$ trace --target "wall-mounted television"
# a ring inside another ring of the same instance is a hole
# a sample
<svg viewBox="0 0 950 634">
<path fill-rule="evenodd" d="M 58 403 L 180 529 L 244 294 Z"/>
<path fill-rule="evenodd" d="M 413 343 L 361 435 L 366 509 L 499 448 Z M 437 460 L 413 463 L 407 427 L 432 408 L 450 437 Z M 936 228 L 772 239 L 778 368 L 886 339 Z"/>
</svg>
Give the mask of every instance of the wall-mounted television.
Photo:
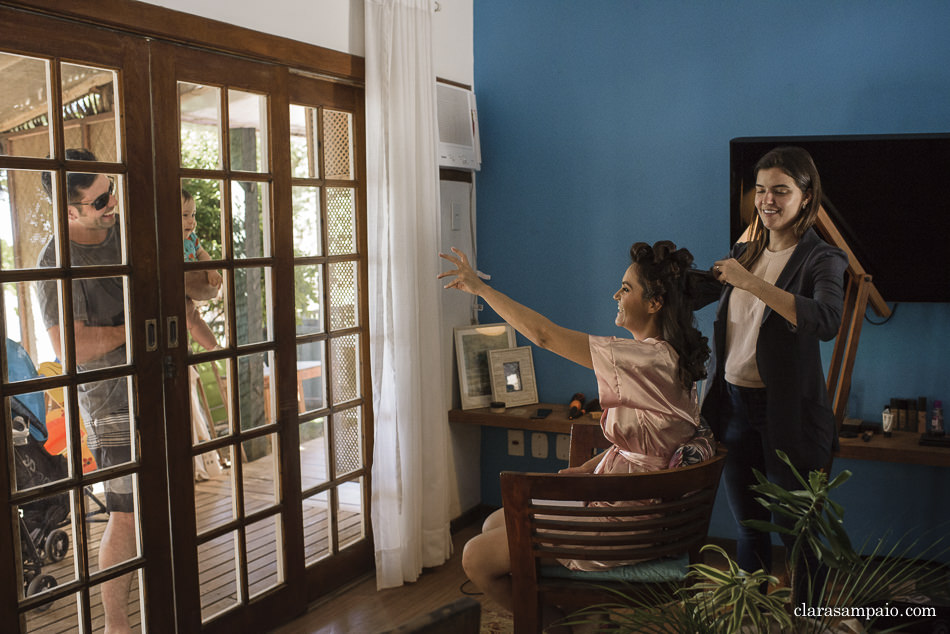
<svg viewBox="0 0 950 634">
<path fill-rule="evenodd" d="M 823 206 L 887 302 L 950 302 L 950 197 L 944 188 L 950 186 L 950 134 L 917 134 L 911 135 L 796 136 L 786 137 L 743 137 L 730 140 L 730 237 L 733 242 L 742 234 L 754 209 L 754 165 L 768 150 L 781 145 L 795 145 L 806 149 L 812 156 L 819 172 L 824 193 Z"/>
</svg>

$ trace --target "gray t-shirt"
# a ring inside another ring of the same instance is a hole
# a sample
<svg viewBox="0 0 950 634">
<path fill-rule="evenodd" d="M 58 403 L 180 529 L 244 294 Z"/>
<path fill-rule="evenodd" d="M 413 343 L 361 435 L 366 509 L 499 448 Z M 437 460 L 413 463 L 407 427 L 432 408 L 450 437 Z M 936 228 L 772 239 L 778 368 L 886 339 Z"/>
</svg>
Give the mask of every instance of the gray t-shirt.
<svg viewBox="0 0 950 634">
<path fill-rule="evenodd" d="M 122 277 L 84 278 L 73 280 L 73 319 L 92 327 L 121 325 L 125 320 L 125 301 Z M 85 418 L 91 422 L 106 416 L 129 412 L 127 382 L 123 378 L 92 383 L 81 384 L 77 387 L 79 402 Z M 118 229 L 114 226 L 102 243 L 91 245 L 69 243 L 72 266 L 87 266 L 117 264 L 121 263 L 121 246 Z M 59 324 L 59 298 L 55 281 L 36 282 L 36 290 L 46 329 Z M 96 359 L 77 366 L 79 371 L 87 371 L 125 364 L 127 360 L 126 346 L 124 344 Z M 41 253 L 37 266 L 46 268 L 55 266 L 55 248 L 51 240 Z"/>
</svg>

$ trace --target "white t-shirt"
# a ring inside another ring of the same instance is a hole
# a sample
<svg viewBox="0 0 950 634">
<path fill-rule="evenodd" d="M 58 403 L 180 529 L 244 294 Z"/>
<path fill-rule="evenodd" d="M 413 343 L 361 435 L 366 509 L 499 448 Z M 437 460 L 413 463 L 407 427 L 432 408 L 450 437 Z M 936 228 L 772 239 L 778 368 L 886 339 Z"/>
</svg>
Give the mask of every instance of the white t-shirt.
<svg viewBox="0 0 950 634">
<path fill-rule="evenodd" d="M 758 370 L 756 359 L 756 342 L 766 306 L 764 302 L 749 292 L 735 287 L 731 292 L 727 314 L 725 378 L 727 382 L 737 386 L 759 388 L 765 387 Z M 753 264 L 751 271 L 755 276 L 771 284 L 775 283 L 788 261 L 795 247 L 795 245 L 773 253 L 766 248 Z"/>
</svg>

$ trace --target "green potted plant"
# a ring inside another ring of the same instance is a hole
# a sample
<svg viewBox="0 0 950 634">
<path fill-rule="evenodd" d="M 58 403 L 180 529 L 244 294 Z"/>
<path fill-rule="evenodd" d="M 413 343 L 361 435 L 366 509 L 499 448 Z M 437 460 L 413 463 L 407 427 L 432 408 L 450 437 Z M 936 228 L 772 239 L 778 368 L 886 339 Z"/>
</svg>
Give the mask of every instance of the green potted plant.
<svg viewBox="0 0 950 634">
<path fill-rule="evenodd" d="M 946 567 L 933 561 L 949 552 L 940 538 L 925 546 L 919 539 L 900 538 L 889 548 L 882 537 L 872 548 L 867 542 L 862 549 L 870 553 L 861 556 L 853 548 L 843 524 L 844 509 L 830 498 L 831 493 L 851 477 L 850 471 L 843 471 L 830 481 L 824 471 L 812 471 L 806 480 L 796 471 L 785 454 L 779 451 L 777 456 L 790 467 L 803 488 L 791 492 L 767 480 L 764 475 L 756 471 L 758 501 L 773 513 L 792 519 L 791 529 L 768 522 L 750 521 L 747 526 L 796 536 L 788 555 L 788 570 L 795 570 L 806 544 L 828 570 L 821 586 L 810 589 L 818 605 L 792 605 L 791 589 L 779 586 L 779 580 L 761 570 L 744 572 L 720 546 L 706 545 L 702 550 L 716 552 L 725 565 L 693 564 L 684 586 L 672 592 L 660 590 L 639 599 L 620 591 L 612 591 L 617 600 L 581 609 L 562 620 L 562 625 L 599 624 L 599 631 L 666 634 L 673 633 L 745 634 L 750 633 L 855 634 L 865 632 L 894 632 L 904 625 L 883 629 L 871 629 L 879 618 L 894 615 L 893 602 L 907 596 L 920 603 L 946 590 Z"/>
</svg>

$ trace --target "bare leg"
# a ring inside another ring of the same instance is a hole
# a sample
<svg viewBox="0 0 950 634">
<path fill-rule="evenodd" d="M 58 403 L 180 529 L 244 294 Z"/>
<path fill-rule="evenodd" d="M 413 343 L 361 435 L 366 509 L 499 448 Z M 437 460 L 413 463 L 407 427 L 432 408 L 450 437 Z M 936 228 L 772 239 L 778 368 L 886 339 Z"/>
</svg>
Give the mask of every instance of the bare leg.
<svg viewBox="0 0 950 634">
<path fill-rule="evenodd" d="M 505 524 L 504 509 L 497 509 L 488 516 L 483 523 L 482 532 L 486 532 L 499 527 L 504 528 Z"/>
<path fill-rule="evenodd" d="M 463 552 L 463 567 L 467 575 L 485 594 L 507 610 L 512 611 L 512 596 L 511 567 L 504 513 L 504 509 L 498 509 L 489 515 L 484 522 L 481 534 L 471 539 L 465 546 Z M 544 604 L 542 620 L 545 626 L 564 617 L 564 613 L 553 606 Z M 572 631 L 570 627 L 545 628 L 553 634 Z"/>
<path fill-rule="evenodd" d="M 137 553 L 135 531 L 134 514 L 112 511 L 100 543 L 99 556 L 99 566 L 102 570 L 135 557 Z M 105 634 L 122 634 L 131 632 L 128 617 L 128 600 L 132 578 L 132 572 L 103 583 L 101 587 L 101 595 L 105 617 Z"/>
<path fill-rule="evenodd" d="M 217 347 L 217 340 L 210 328 L 203 319 L 200 314 L 197 306 L 192 299 L 186 297 L 185 312 L 187 328 L 193 339 L 200 345 L 207 350 L 212 350 Z"/>
<path fill-rule="evenodd" d="M 506 529 L 502 526 L 484 532 L 468 541 L 463 550 L 462 563 L 467 576 L 477 585 L 479 589 L 505 609 L 512 611 L 512 590 L 510 572 L 511 568 Z"/>
</svg>

